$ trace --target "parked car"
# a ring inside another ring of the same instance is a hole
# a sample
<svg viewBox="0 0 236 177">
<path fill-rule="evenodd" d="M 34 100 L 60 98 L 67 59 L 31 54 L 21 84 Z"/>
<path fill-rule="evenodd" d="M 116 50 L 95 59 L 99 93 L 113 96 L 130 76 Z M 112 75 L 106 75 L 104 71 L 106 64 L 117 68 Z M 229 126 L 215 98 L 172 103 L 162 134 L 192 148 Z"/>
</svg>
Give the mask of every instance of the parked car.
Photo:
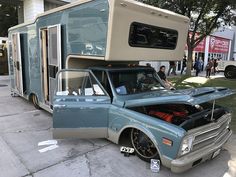
<svg viewBox="0 0 236 177">
<path fill-rule="evenodd" d="M 192 89 L 176 90 L 167 90 L 153 68 L 141 66 L 100 66 L 87 69 L 67 69 L 62 70 L 57 74 L 58 84 L 54 97 L 53 118 L 53 134 L 54 138 L 106 138 L 115 143 L 128 147 L 133 147 L 137 155 L 142 159 L 149 162 L 152 159 L 160 159 L 162 165 L 167 167 L 177 173 L 182 172 L 218 155 L 232 133 L 229 128 L 229 124 L 231 120 L 231 114 L 229 110 L 215 104 L 215 100 L 234 94 L 231 90 L 223 87 L 215 88 L 208 87 Z"/>
</svg>

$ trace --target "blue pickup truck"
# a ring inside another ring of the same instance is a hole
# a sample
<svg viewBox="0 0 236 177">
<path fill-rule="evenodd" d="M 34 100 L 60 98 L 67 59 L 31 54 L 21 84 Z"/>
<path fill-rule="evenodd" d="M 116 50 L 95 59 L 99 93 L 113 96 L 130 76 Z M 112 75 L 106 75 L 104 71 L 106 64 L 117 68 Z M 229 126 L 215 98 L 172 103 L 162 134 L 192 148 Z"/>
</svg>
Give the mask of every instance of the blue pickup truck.
<svg viewBox="0 0 236 177">
<path fill-rule="evenodd" d="M 143 160 L 150 162 L 150 159 L 160 159 L 162 165 L 170 168 L 172 172 L 180 173 L 216 156 L 220 153 L 222 147 L 230 137 L 232 132 L 229 128 L 231 118 L 231 114 L 229 110 L 215 104 L 216 100 L 233 94 L 232 90 L 223 87 L 217 88 L 208 87 L 191 89 L 177 90 L 167 90 L 153 68 L 144 66 L 109 66 L 90 67 L 89 69 L 64 69 L 58 72 L 57 77 L 57 88 L 55 92 L 53 107 L 53 138 L 106 138 L 115 143 L 134 148 L 137 155 Z"/>
</svg>

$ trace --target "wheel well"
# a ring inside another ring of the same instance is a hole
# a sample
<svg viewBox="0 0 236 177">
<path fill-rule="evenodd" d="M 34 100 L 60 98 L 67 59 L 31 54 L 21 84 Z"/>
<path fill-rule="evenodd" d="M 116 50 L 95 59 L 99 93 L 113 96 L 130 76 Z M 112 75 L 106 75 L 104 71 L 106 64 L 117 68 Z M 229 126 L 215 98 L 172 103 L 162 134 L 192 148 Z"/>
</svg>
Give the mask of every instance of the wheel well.
<svg viewBox="0 0 236 177">
<path fill-rule="evenodd" d="M 229 66 L 226 66 L 225 70 L 229 68 L 234 68 L 235 67 L 236 69 L 236 66 L 232 65 L 227 65 Z"/>
<path fill-rule="evenodd" d="M 136 128 L 128 127 L 130 128 L 125 128 L 122 132 L 119 137 L 118 144 L 123 146 L 132 147 L 131 138 L 131 130 L 134 129 L 138 129 Z M 143 131 L 139 129 L 139 130 L 143 132 Z M 149 138 L 151 139 L 150 136 Z"/>
<path fill-rule="evenodd" d="M 29 97 L 28 98 L 29 101 L 32 102 L 34 101 L 31 99 L 33 99 L 33 95 L 36 95 L 34 93 L 30 93 Z"/>
<path fill-rule="evenodd" d="M 131 131 L 133 128 L 127 128 L 125 129 L 124 129 L 120 135 L 118 143 L 120 145 L 130 147 L 132 146 L 130 139 L 130 135 Z"/>
<path fill-rule="evenodd" d="M 33 96 L 36 96 L 38 98 L 36 94 L 34 93 L 30 93 L 29 97 L 28 98 L 29 101 L 33 103 Z"/>
<path fill-rule="evenodd" d="M 149 134 L 147 134 L 141 130 L 137 128 L 130 127 L 125 129 L 124 129 L 120 135 L 118 142 L 119 145 L 129 147 L 133 147 L 131 141 L 131 132 L 134 128 L 135 129 L 139 130 L 146 134 L 151 140 L 152 141 L 153 141 L 148 135 Z M 160 149 L 159 149 L 158 145 L 153 142 L 157 150 L 158 154 L 158 158 L 160 158 L 162 164 L 162 157 L 160 153 Z"/>
</svg>

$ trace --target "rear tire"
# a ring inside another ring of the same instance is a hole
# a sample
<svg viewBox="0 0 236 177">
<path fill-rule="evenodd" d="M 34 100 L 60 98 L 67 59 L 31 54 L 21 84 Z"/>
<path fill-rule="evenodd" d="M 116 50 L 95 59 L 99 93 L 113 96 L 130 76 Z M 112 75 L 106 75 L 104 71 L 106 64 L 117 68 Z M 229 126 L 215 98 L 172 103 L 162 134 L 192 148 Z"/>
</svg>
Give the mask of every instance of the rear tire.
<svg viewBox="0 0 236 177">
<path fill-rule="evenodd" d="M 151 140 L 146 134 L 141 131 L 137 129 L 132 129 L 131 132 L 131 141 L 132 145 L 135 150 L 136 153 L 139 158 L 147 162 L 150 162 L 152 158 L 153 159 L 160 159 L 159 153 L 158 152 L 154 144 Z"/>
<path fill-rule="evenodd" d="M 35 108 L 37 109 L 41 109 L 39 105 L 38 99 L 36 95 L 34 93 L 32 96 L 32 102 Z"/>
<path fill-rule="evenodd" d="M 224 74 L 227 79 L 231 79 L 236 78 L 236 67 L 234 66 L 230 66 L 226 67 L 226 68 L 224 72 Z"/>
</svg>

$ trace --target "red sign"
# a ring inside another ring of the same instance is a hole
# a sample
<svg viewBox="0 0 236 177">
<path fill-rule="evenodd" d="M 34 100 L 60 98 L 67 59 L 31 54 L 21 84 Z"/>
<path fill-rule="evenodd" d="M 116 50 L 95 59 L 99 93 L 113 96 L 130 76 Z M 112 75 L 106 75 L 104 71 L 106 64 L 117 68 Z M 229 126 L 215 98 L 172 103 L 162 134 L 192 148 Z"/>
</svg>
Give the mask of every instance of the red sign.
<svg viewBox="0 0 236 177">
<path fill-rule="evenodd" d="M 209 47 L 209 52 L 212 53 L 228 53 L 229 49 L 230 40 L 227 39 L 214 36 L 210 36 Z"/>
<path fill-rule="evenodd" d="M 205 37 L 194 49 L 194 51 L 199 52 L 200 52 L 204 53 L 205 51 L 205 41 L 206 43 Z"/>
<path fill-rule="evenodd" d="M 194 49 L 193 51 L 197 52 L 201 52 L 204 53 L 205 51 L 205 41 L 206 43 L 205 37 Z M 195 38 L 196 40 L 199 36 L 199 33 L 195 33 Z M 192 34 L 190 31 L 189 37 L 191 38 Z M 186 51 L 188 48 L 186 43 L 185 48 Z"/>
</svg>

